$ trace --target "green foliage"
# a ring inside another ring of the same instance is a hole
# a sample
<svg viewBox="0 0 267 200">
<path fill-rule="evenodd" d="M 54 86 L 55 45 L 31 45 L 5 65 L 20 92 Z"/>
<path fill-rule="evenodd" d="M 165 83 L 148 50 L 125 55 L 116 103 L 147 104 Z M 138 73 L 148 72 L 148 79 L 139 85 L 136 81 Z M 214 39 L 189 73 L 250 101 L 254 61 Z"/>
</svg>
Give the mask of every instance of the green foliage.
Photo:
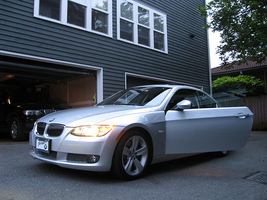
<svg viewBox="0 0 267 200">
<path fill-rule="evenodd" d="M 214 93 L 221 92 L 226 92 L 233 93 L 236 95 L 241 95 L 242 91 L 242 88 L 245 89 L 246 94 L 249 95 L 258 95 L 260 92 L 260 90 L 264 84 L 261 80 L 254 77 L 255 76 L 244 75 L 240 75 L 236 77 L 233 77 L 227 76 L 221 77 L 213 81 L 213 87 L 212 85 L 213 91 Z"/>
<path fill-rule="evenodd" d="M 205 28 L 212 28 L 214 32 L 219 31 L 221 35 L 222 40 L 217 52 L 220 54 L 220 58 L 223 62 L 225 68 L 230 60 L 234 60 L 240 62 L 238 63 L 243 63 L 249 60 L 251 61 L 255 61 L 259 63 L 266 59 L 267 51 L 267 0 L 213 0 L 204 7 L 199 7 L 202 16 L 207 17 L 209 16 L 211 20 Z"/>
</svg>

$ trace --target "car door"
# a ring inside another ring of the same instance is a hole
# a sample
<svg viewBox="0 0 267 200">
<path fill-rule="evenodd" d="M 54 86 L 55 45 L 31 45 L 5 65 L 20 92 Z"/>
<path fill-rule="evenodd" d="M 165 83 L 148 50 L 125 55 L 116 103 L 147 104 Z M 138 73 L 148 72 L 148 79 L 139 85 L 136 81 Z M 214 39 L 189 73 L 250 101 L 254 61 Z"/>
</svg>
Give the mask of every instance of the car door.
<svg viewBox="0 0 267 200">
<path fill-rule="evenodd" d="M 172 98 L 168 106 L 168 110 L 166 113 L 166 154 L 192 153 L 196 153 L 216 151 L 234 150 L 243 147 L 247 141 L 251 130 L 253 119 L 253 115 L 249 109 L 245 107 L 231 108 L 226 108 L 218 107 L 217 103 L 208 95 L 199 91 L 187 89 L 181 89 L 176 92 Z M 182 100 L 190 100 L 192 103 L 192 108 L 180 111 L 171 109 L 170 107 Z"/>
</svg>

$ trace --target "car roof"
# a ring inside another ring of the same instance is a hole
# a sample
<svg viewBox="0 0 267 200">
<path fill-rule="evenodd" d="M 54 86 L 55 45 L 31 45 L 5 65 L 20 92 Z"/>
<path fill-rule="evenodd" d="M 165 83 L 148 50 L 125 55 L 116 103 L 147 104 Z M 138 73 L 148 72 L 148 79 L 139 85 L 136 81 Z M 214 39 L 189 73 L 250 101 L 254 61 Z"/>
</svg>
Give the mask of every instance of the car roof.
<svg viewBox="0 0 267 200">
<path fill-rule="evenodd" d="M 143 85 L 131 87 L 132 88 L 142 88 L 146 87 L 144 88 L 160 87 L 164 87 L 173 88 L 171 89 L 176 88 L 183 88 L 196 90 L 200 90 L 199 88 L 186 85 L 178 85 L 162 84 L 153 84 L 151 85 Z"/>
</svg>

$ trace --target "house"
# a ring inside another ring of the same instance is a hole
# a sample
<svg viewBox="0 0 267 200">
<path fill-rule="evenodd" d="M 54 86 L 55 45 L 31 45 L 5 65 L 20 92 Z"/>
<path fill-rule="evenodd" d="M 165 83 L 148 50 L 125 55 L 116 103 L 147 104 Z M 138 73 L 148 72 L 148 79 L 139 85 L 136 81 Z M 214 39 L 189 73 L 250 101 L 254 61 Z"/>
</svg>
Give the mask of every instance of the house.
<svg viewBox="0 0 267 200">
<path fill-rule="evenodd" d="M 18 1 L 10 0 L 2 0 L 0 4 L 0 87 L 31 85 L 38 91 L 44 91 L 54 98 L 60 99 L 65 101 L 74 107 L 89 106 L 102 100 L 117 91 L 135 85 L 161 83 L 174 84 L 187 84 L 203 88 L 206 92 L 210 92 L 210 74 L 208 52 L 207 32 L 203 27 L 207 20 L 199 15 L 198 9 L 199 5 L 204 6 L 205 1 L 201 0 L 188 1 L 158 0 L 22 0 Z"/>
<path fill-rule="evenodd" d="M 267 59 L 265 62 L 259 63 L 251 61 L 248 61 L 239 65 L 238 64 L 234 64 L 232 68 L 228 69 L 225 69 L 220 67 L 212 68 L 211 71 L 212 76 L 212 80 L 216 80 L 217 78 L 225 76 L 229 76 L 233 77 L 237 76 L 241 74 L 246 75 L 250 75 L 255 77 L 258 78 L 265 83 L 264 90 L 265 93 L 267 93 Z"/>
</svg>

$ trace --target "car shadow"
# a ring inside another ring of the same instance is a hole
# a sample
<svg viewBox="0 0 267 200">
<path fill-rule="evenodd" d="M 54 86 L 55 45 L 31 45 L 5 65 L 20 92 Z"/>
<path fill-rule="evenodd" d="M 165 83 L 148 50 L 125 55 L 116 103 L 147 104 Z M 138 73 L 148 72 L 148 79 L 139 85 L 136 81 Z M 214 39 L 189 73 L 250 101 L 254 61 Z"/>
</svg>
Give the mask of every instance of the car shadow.
<svg viewBox="0 0 267 200">
<path fill-rule="evenodd" d="M 62 179 L 66 179 L 65 178 L 80 182 L 88 182 L 88 181 L 96 183 L 98 182 L 101 183 L 110 183 L 119 182 L 122 180 L 117 179 L 107 172 L 95 172 L 79 170 L 64 168 L 63 168 L 59 166 L 47 163 L 39 162 L 41 163 L 36 164 L 34 168 L 38 168 L 38 171 L 43 171 L 41 172 L 47 175 L 45 176 L 57 177 Z"/>
<path fill-rule="evenodd" d="M 59 166 L 39 161 L 34 167 L 32 165 L 32 171 L 39 171 L 35 173 L 39 174 L 40 170 L 46 176 L 55 177 L 55 176 L 61 179 L 65 179 L 65 178 L 80 182 L 92 182 L 102 184 L 117 183 L 126 182 L 113 176 L 108 172 L 94 172 L 77 170 L 73 169 L 63 168 Z M 208 162 L 215 159 L 219 158 L 217 154 L 213 153 L 206 153 L 184 158 L 179 159 L 152 165 L 148 168 L 145 174 L 144 179 L 166 173 L 181 171 L 185 169 L 199 165 L 205 162 Z M 143 178 L 139 179 L 140 180 Z"/>
<path fill-rule="evenodd" d="M 146 177 L 147 176 L 148 177 L 165 173 L 177 172 L 178 170 L 178 172 L 191 167 L 195 167 L 201 164 L 206 163 L 213 160 L 222 158 L 224 156 L 222 156 L 216 152 L 211 152 L 213 153 L 205 153 L 191 156 L 183 158 L 173 160 L 151 165 L 147 171 Z M 229 155 L 233 153 L 231 152 L 229 152 L 227 156 L 231 156 Z"/>
</svg>

